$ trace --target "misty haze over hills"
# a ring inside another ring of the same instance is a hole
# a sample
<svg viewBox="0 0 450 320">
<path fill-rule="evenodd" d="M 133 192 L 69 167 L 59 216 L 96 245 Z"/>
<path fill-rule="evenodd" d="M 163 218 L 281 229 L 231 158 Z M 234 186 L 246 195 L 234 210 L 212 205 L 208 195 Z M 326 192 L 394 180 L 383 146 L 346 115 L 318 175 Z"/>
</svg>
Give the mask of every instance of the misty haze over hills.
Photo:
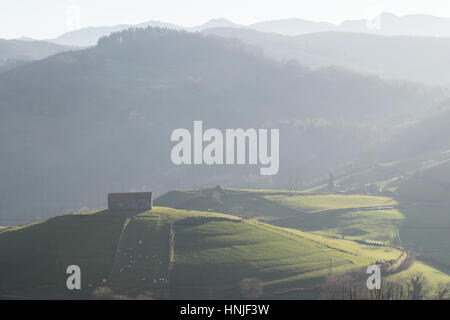
<svg viewBox="0 0 450 320">
<path fill-rule="evenodd" d="M 70 32 L 64 34 L 55 39 L 47 40 L 62 45 L 74 45 L 84 47 L 96 45 L 98 40 L 103 36 L 107 36 L 115 32 L 119 32 L 133 27 L 138 28 L 154 27 L 165 28 L 176 30 L 180 30 L 184 28 L 183 27 L 168 23 L 157 21 L 150 21 L 135 25 L 126 24 L 122 24 L 114 26 L 96 27 L 92 27 L 84 28 Z"/>
<path fill-rule="evenodd" d="M 393 300 L 450 299 L 450 29 L 450 19 L 420 15 L 397 16 L 385 12 L 374 19 L 345 21 L 339 24 L 293 19 L 267 21 L 243 26 L 220 17 L 190 28 L 154 20 L 135 25 L 98 26 L 72 31 L 52 40 L 14 39 L 0 42 L 0 299 L 262 299 L 346 299 Z M 353 14 L 365 3 L 359 1 L 350 8 L 311 3 L 311 8 L 325 15 Z M 382 289 L 371 290 L 368 266 L 380 268 Z M 58 26 L 59 8 L 45 12 L 49 20 L 36 33 Z M 143 8 L 125 4 L 117 14 L 125 19 Z M 185 19 L 196 19 L 208 10 L 204 3 L 204 12 L 194 12 L 195 7 L 184 8 Z M 277 10 L 299 10 L 300 4 L 276 4 Z M 5 31 L 16 35 L 33 23 Z M 153 13 L 160 12 L 167 3 L 150 5 Z M 97 19 L 111 19 L 115 7 Z M 100 4 L 89 8 L 91 21 Z M 78 15 L 80 11 L 76 5 L 66 11 Z M 264 13 L 262 7 L 247 16 Z M 239 8 L 242 18 L 249 8 Z"/>
<path fill-rule="evenodd" d="M 290 36 L 311 33 L 331 31 L 362 33 L 390 36 L 394 35 L 444 37 L 450 37 L 450 18 L 446 18 L 424 15 L 413 15 L 397 16 L 391 13 L 383 13 L 372 19 L 350 20 L 344 21 L 338 25 L 326 22 L 316 22 L 297 18 L 265 21 L 245 26 L 236 24 L 233 22 L 223 18 L 217 19 L 213 19 L 201 25 L 193 27 L 186 27 L 159 21 L 151 21 L 135 25 L 121 25 L 105 27 L 91 27 L 73 31 L 62 35 L 56 39 L 48 40 L 59 44 L 79 46 L 94 46 L 100 37 L 109 35 L 113 32 L 120 31 L 132 27 L 145 27 L 149 26 L 160 27 L 166 27 L 171 29 L 191 31 L 201 31 L 211 28 L 246 28 L 259 31 L 277 33 Z"/>
<path fill-rule="evenodd" d="M 0 39 L 0 72 L 8 70 L 28 61 L 37 60 L 42 59 L 60 52 L 79 49 L 75 47 L 61 45 L 44 41 L 37 41 L 29 39 L 11 40 L 6 40 Z"/>
<path fill-rule="evenodd" d="M 345 21 L 338 25 L 327 23 L 320 23 L 299 19 L 290 19 L 266 21 L 246 26 L 236 24 L 223 18 L 211 20 L 204 24 L 189 28 L 159 21 L 150 21 L 136 25 L 124 24 L 106 27 L 90 27 L 66 33 L 55 39 L 46 41 L 31 41 L 27 38 L 15 40 L 0 40 L 0 72 L 11 69 L 17 65 L 29 61 L 41 59 L 59 52 L 95 45 L 101 37 L 130 28 L 156 27 L 197 32 L 238 39 L 250 45 L 261 48 L 267 56 L 283 61 L 296 60 L 299 64 L 313 68 L 333 66 L 348 68 L 354 71 L 372 74 L 387 78 L 410 80 L 429 85 L 446 86 L 450 85 L 450 74 L 444 66 L 449 63 L 450 51 L 450 41 L 445 32 L 450 29 L 450 19 L 421 15 L 410 15 L 399 17 L 389 13 L 384 13 L 369 21 L 363 20 Z"/>
<path fill-rule="evenodd" d="M 2 220 L 49 216 L 83 206 L 98 207 L 103 205 L 106 192 L 130 190 L 152 190 L 161 192 L 169 189 L 218 184 L 246 187 L 285 188 L 287 178 L 295 172 L 304 184 L 326 175 L 337 166 L 353 161 L 387 139 L 404 125 L 415 121 L 449 98 L 445 92 L 406 82 L 388 81 L 335 68 L 314 71 L 296 64 L 276 62 L 262 55 L 261 49 L 243 44 L 239 41 L 194 33 L 149 28 L 127 30 L 102 39 L 97 46 L 84 50 L 65 52 L 21 66 L 0 75 L 0 119 L 2 160 L 0 191 L 3 196 L 0 210 Z M 209 128 L 280 128 L 280 171 L 277 176 L 265 178 L 258 175 L 256 166 L 215 166 L 211 167 L 175 166 L 170 163 L 170 133 L 177 128 L 192 128 L 193 121 L 199 119 Z"/>
<path fill-rule="evenodd" d="M 394 14 L 385 12 L 371 19 L 350 20 L 346 20 L 337 25 L 325 22 L 317 22 L 294 18 L 260 22 L 248 26 L 249 28 L 265 32 L 273 32 L 285 35 L 297 35 L 316 32 L 333 31 L 360 33 L 365 33 L 389 36 L 397 35 L 412 36 L 450 37 L 450 18 L 445 18 L 426 15 L 412 15 L 398 16 Z"/>
<path fill-rule="evenodd" d="M 99 39 L 104 36 L 108 36 L 114 32 L 122 31 L 131 28 L 141 28 L 152 27 L 165 28 L 173 30 L 184 30 L 193 32 L 200 31 L 211 28 L 232 27 L 240 27 L 227 19 L 219 18 L 221 19 L 213 19 L 199 26 L 188 28 L 173 24 L 159 21 L 150 21 L 136 25 L 124 24 L 115 26 L 93 27 L 84 28 L 63 34 L 57 38 L 49 40 L 49 41 L 60 44 L 67 45 L 75 44 L 79 46 L 84 46 L 84 47 L 96 45 Z"/>
<path fill-rule="evenodd" d="M 336 32 L 326 32 L 314 33 L 296 36 L 284 36 L 273 33 L 264 33 L 248 29 L 224 28 L 215 28 L 202 31 L 206 34 L 213 34 L 218 36 L 238 39 L 248 44 L 261 47 L 266 55 L 283 61 L 294 60 L 305 66 L 316 68 L 334 65 L 351 69 L 355 71 L 374 74 L 386 78 L 406 79 L 430 85 L 448 86 L 450 82 L 450 74 L 447 67 L 450 62 L 450 38 L 422 37 L 396 36 L 382 36 L 358 33 Z"/>
<path fill-rule="evenodd" d="M 450 52 L 450 38 L 393 36 L 383 36 L 358 33 L 336 32 L 323 32 L 307 34 L 296 36 L 284 36 L 279 34 L 261 32 L 245 28 L 227 27 L 205 28 L 202 33 L 228 38 L 234 38 L 252 46 L 261 48 L 266 56 L 282 61 L 296 60 L 299 64 L 316 69 L 321 67 L 336 66 L 347 68 L 359 72 L 377 75 L 384 78 L 403 79 L 436 86 L 448 86 L 450 82 L 450 74 L 444 66 L 449 62 Z M 42 41 L 16 40 L 0 40 L 0 72 L 10 69 L 19 64 L 29 61 L 41 59 L 59 52 L 79 49 L 83 47 L 73 47 Z M 103 27 L 94 32 L 94 28 L 88 28 L 78 32 L 66 34 L 61 37 L 61 43 L 69 43 L 76 38 L 80 40 L 75 42 L 84 43 L 93 42 L 104 32 Z M 221 25 L 221 21 L 217 20 L 212 22 L 209 26 Z M 90 38 L 89 42 L 83 42 L 86 36 Z M 119 30 L 125 27 L 121 26 L 113 29 Z M 160 23 L 164 28 L 168 27 Z"/>
<path fill-rule="evenodd" d="M 420 30 L 428 32 L 449 19 L 418 16 L 397 17 L 384 13 L 379 18 L 382 28 L 365 30 L 361 21 L 345 22 L 338 26 L 295 19 L 264 22 L 248 26 L 237 25 L 225 19 L 214 19 L 200 26 L 188 28 L 153 20 L 136 26 L 92 27 L 67 33 L 52 41 L 62 44 L 26 39 L 0 41 L 0 55 L 6 62 L 0 68 L 0 107 L 2 127 L 6 134 L 1 136 L 6 163 L 1 170 L 6 178 L 16 182 L 0 184 L 0 189 L 7 197 L 0 210 L 5 219 L 16 213 L 28 217 L 24 210 L 32 202 L 38 215 L 47 215 L 84 206 L 102 206 L 104 193 L 111 191 L 151 189 L 157 191 L 186 187 L 218 184 L 246 187 L 285 187 L 288 176 L 300 176 L 302 186 L 307 186 L 336 168 L 363 159 L 369 151 L 379 160 L 411 156 L 417 149 L 444 148 L 446 144 L 435 146 L 432 134 L 421 134 L 424 127 L 434 128 L 433 132 L 443 134 L 448 131 L 440 119 L 446 119 L 448 91 L 430 88 L 420 85 L 449 85 L 450 77 L 446 69 L 450 50 L 450 38 L 434 37 L 384 36 L 390 32 L 414 33 L 413 21 L 425 21 L 428 27 Z M 278 127 L 282 132 L 281 155 L 282 168 L 276 177 L 260 178 L 253 167 L 201 169 L 168 165 L 170 131 L 179 127 L 191 128 L 193 120 L 202 119 L 207 127 Z M 22 203 L 23 207 L 16 206 L 16 196 L 24 187 L 33 190 Z M 69 45 L 93 46 L 100 39 L 99 45 L 86 49 Z M 272 31 L 287 34 L 301 34 L 296 36 L 281 35 Z M 39 181 L 39 187 L 33 188 L 33 181 Z M 59 184 L 64 176 L 64 188 Z"/>
</svg>

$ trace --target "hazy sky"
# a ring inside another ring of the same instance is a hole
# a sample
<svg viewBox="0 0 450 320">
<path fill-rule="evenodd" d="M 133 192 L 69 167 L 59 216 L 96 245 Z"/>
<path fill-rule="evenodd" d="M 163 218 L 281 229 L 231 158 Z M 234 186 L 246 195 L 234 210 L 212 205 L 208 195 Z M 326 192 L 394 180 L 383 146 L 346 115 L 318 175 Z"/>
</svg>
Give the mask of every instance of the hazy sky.
<svg viewBox="0 0 450 320">
<path fill-rule="evenodd" d="M 107 25 L 114 25 L 124 23 L 133 24 L 153 20 L 158 20 L 186 26 L 193 26 L 203 23 L 212 18 L 224 17 L 240 24 L 247 24 L 265 20 L 296 17 L 318 21 L 325 21 L 337 23 L 347 19 L 372 18 L 382 12 L 390 12 L 400 15 L 417 13 L 450 17 L 450 0 L 444 0 L 266 0 L 163 0 L 159 1 L 149 0 L 129 0 L 125 1 L 103 0 L 0 0 L 0 38 L 15 38 L 25 36 L 39 39 L 52 38 L 71 30 L 81 27 Z"/>
</svg>

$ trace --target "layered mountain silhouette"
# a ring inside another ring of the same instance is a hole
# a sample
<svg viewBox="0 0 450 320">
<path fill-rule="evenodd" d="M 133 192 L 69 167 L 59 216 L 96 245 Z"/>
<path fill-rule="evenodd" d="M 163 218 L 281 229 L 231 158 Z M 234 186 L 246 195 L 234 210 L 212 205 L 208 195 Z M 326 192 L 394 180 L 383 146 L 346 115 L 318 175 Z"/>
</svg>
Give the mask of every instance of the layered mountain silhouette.
<svg viewBox="0 0 450 320">
<path fill-rule="evenodd" d="M 366 33 L 391 36 L 393 35 L 416 36 L 423 36 L 446 37 L 450 36 L 450 18 L 437 17 L 428 15 L 412 15 L 398 16 L 392 13 L 385 12 L 380 14 L 372 19 L 347 20 L 337 24 L 322 22 L 317 22 L 301 19 L 285 19 L 262 22 L 250 25 L 249 27 L 256 30 L 266 32 L 273 32 L 285 35 L 295 35 L 318 32 L 331 31 L 335 31 L 361 33 Z"/>
<path fill-rule="evenodd" d="M 450 82 L 450 75 L 445 67 L 449 64 L 450 50 L 450 38 L 397 36 L 384 36 L 359 33 L 337 32 L 325 32 L 313 33 L 296 36 L 285 36 L 274 33 L 260 32 L 248 29 L 224 28 L 215 28 L 202 31 L 206 34 L 212 34 L 223 37 L 238 39 L 248 44 L 262 48 L 267 55 L 283 61 L 294 60 L 303 65 L 314 68 L 318 68 L 333 65 L 348 68 L 358 72 L 375 74 L 387 78 L 393 78 L 406 79 L 431 85 L 449 86 Z"/>
<path fill-rule="evenodd" d="M 0 38 L 0 72 L 5 71 L 31 60 L 39 60 L 63 51 L 67 51 L 79 49 L 75 47 L 59 45 L 54 43 L 43 41 L 37 41 L 30 39 L 4 40 Z"/>
<path fill-rule="evenodd" d="M 107 192 L 150 189 L 156 192 L 179 188 L 215 184 L 262 187 L 284 187 L 289 176 L 295 171 L 304 183 L 327 174 L 332 168 L 355 159 L 373 145 L 381 142 L 402 125 L 412 121 L 447 98 L 445 92 L 406 82 L 388 81 L 335 68 L 314 71 L 294 63 L 277 62 L 264 56 L 259 48 L 246 45 L 236 40 L 157 28 L 126 30 L 101 39 L 97 46 L 83 50 L 63 52 L 48 58 L 17 67 L 0 75 L 0 142 L 2 158 L 0 190 L 2 197 L 0 212 L 2 221 L 33 218 L 37 219 L 87 205 L 91 207 L 103 206 Z M 280 128 L 280 173 L 274 177 L 264 178 L 258 175 L 258 166 L 175 166 L 170 162 L 171 132 L 179 127 L 192 130 L 193 120 L 201 120 L 207 128 Z"/>
<path fill-rule="evenodd" d="M 193 27 L 186 27 L 159 21 L 150 21 L 136 25 L 124 24 L 113 26 L 90 27 L 77 30 L 64 34 L 55 39 L 48 40 L 59 44 L 79 46 L 91 46 L 96 44 L 101 37 L 110 35 L 111 33 L 124 30 L 133 27 L 145 27 L 149 26 L 158 27 L 163 27 L 176 30 L 197 31 L 201 31 L 212 28 L 246 28 L 258 31 L 276 33 L 292 36 L 310 33 L 333 31 L 359 33 L 364 33 L 389 36 L 397 35 L 414 36 L 450 37 L 450 18 L 437 17 L 426 15 L 410 15 L 400 16 L 390 13 L 383 13 L 371 19 L 349 20 L 344 21 L 339 24 L 334 24 L 326 22 L 319 22 L 296 18 L 264 21 L 248 25 L 247 26 L 238 24 L 223 18 L 213 19 L 201 25 Z"/>
<path fill-rule="evenodd" d="M 157 21 L 150 21 L 135 25 L 126 24 L 122 24 L 114 26 L 108 26 L 92 27 L 84 28 L 66 33 L 62 35 L 55 39 L 49 40 L 50 41 L 59 44 L 66 45 L 87 46 L 91 46 L 96 45 L 98 40 L 102 37 L 107 36 L 113 33 L 125 30 L 133 27 L 136 28 L 157 27 L 170 29 L 177 30 L 183 29 L 183 27 L 176 25 L 168 23 Z"/>
<path fill-rule="evenodd" d="M 151 27 L 166 28 L 172 30 L 184 30 L 193 32 L 200 31 L 211 28 L 240 28 L 240 26 L 224 18 L 220 18 L 218 19 L 212 19 L 204 24 L 188 28 L 173 24 L 159 21 L 149 21 L 135 25 L 127 24 L 122 24 L 114 26 L 92 27 L 84 28 L 66 33 L 55 39 L 49 40 L 50 41 L 59 44 L 65 45 L 88 46 L 94 46 L 101 37 L 108 36 L 113 33 L 125 30 L 131 28 L 142 28 Z"/>
</svg>

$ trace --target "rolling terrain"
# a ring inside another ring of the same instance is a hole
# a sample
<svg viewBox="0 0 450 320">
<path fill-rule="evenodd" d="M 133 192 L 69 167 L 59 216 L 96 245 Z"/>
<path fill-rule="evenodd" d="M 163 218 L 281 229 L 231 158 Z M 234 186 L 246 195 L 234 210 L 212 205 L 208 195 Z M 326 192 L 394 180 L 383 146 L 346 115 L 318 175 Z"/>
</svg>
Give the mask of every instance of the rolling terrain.
<svg viewBox="0 0 450 320">
<path fill-rule="evenodd" d="M 450 239 L 448 231 L 450 227 L 449 223 L 450 211 L 450 186 L 448 182 L 450 178 L 449 161 L 449 153 L 446 147 L 404 158 L 400 160 L 383 163 L 377 163 L 363 169 L 355 170 L 336 176 L 335 191 L 357 193 L 364 193 L 382 196 L 395 199 L 394 210 L 388 210 L 396 213 L 398 219 L 396 223 L 399 231 L 399 239 L 404 247 L 412 247 L 419 258 L 445 269 L 450 269 Z M 312 192 L 324 192 L 329 188 L 324 184 L 310 190 Z"/>
<path fill-rule="evenodd" d="M 189 299 L 221 299 L 254 297 L 271 299 L 300 298 L 317 298 L 321 296 L 322 285 L 329 276 L 342 274 L 363 268 L 378 261 L 387 261 L 387 279 L 399 279 L 418 272 L 430 275 L 429 282 L 434 284 L 450 282 L 450 277 L 441 266 L 421 260 L 413 261 L 402 267 L 411 253 L 404 251 L 403 242 L 409 237 L 402 229 L 404 217 L 396 201 L 389 197 L 271 190 L 226 189 L 216 187 L 207 189 L 179 191 L 172 191 L 159 197 L 152 211 L 94 211 L 55 217 L 41 222 L 0 230 L 0 295 L 5 298 L 92 298 L 98 288 L 108 287 L 116 294 L 116 298 Z M 80 265 L 82 272 L 82 290 L 75 293 L 65 288 L 65 269 L 72 264 Z"/>
<path fill-rule="evenodd" d="M 57 217 L 40 223 L 9 229 L 0 233 L 1 271 L 1 294 L 5 297 L 55 297 L 76 298 L 89 296 L 94 288 L 108 285 L 116 292 L 131 297 L 147 292 L 154 298 L 219 298 L 242 297 L 241 281 L 248 278 L 257 278 L 263 289 L 262 297 L 271 298 L 292 296 L 303 297 L 318 297 L 317 286 L 329 272 L 339 273 L 371 263 L 378 259 L 396 259 L 402 252 L 393 248 L 377 248 L 361 245 L 348 240 L 334 239 L 270 225 L 249 219 L 218 213 L 156 207 L 148 212 L 124 212 L 114 214 L 107 211 Z M 83 280 L 81 293 L 73 294 L 64 289 L 65 281 L 65 267 L 71 264 L 80 264 Z"/>
<path fill-rule="evenodd" d="M 159 197 L 156 201 L 157 205 L 169 206 L 180 209 L 184 209 L 222 212 L 248 218 L 257 219 L 277 226 L 294 228 L 299 230 L 319 233 L 340 238 L 347 237 L 351 239 L 395 242 L 397 225 L 403 218 L 396 208 L 398 202 L 388 197 L 372 196 L 352 194 L 335 194 L 313 193 L 282 191 L 267 191 L 228 189 L 216 188 L 194 191 L 172 191 Z"/>
<path fill-rule="evenodd" d="M 412 265 L 410 272 L 402 271 L 403 275 L 410 274 L 434 267 L 438 268 L 439 279 L 446 279 L 450 269 L 448 262 L 448 237 L 446 236 L 448 228 L 448 212 L 445 207 L 433 206 L 430 201 L 422 205 L 406 203 L 399 197 L 345 193 L 282 191 L 255 190 L 223 189 L 218 188 L 194 191 L 172 191 L 157 199 L 158 204 L 180 208 L 220 211 L 266 222 L 272 225 L 294 229 L 334 239 L 344 239 L 364 244 L 408 248 L 413 256 L 417 256 L 417 262 Z M 402 183 L 408 187 L 408 179 Z M 431 264 L 426 266 L 425 262 Z"/>
<path fill-rule="evenodd" d="M 450 83 L 446 68 L 450 47 L 448 38 L 389 36 L 335 32 L 325 32 L 288 36 L 246 29 L 222 18 L 185 31 L 181 27 L 154 21 L 135 28 L 128 25 L 82 29 L 59 37 L 61 43 L 89 43 L 87 48 L 73 51 L 62 45 L 34 41 L 0 40 L 0 55 L 11 57 L 0 61 L 0 111 L 0 299 L 99 298 L 128 299 L 320 299 L 333 278 L 346 280 L 348 275 L 375 264 L 382 266 L 384 280 L 400 281 L 422 273 L 433 288 L 425 298 L 434 298 L 439 285 L 450 287 L 450 197 L 449 91 L 423 84 L 444 85 Z M 273 176 L 259 176 L 257 165 L 228 166 L 176 165 L 171 161 L 171 132 L 182 127 L 191 132 L 193 121 L 201 119 L 207 128 L 278 128 L 280 132 L 280 172 Z M 158 195 L 153 210 L 141 211 L 101 209 L 107 192 L 148 191 Z M 423 16 L 395 17 L 383 14 L 385 24 L 378 34 L 397 32 L 412 19 L 431 19 Z M 257 24 L 254 28 L 289 28 L 326 28 L 334 26 L 291 20 Z M 80 292 L 66 289 L 67 266 L 80 265 L 83 283 Z M 342 27 L 361 28 L 366 21 L 343 22 Z M 38 61 L 22 63 L 22 57 Z M 391 78 L 413 79 L 415 83 Z"/>
<path fill-rule="evenodd" d="M 0 169 L 1 180 L 0 225 L 8 225 L 36 221 L 83 207 L 96 208 L 103 206 L 103 194 L 117 190 L 140 190 L 151 189 L 156 192 L 191 187 L 190 181 L 196 181 L 196 186 L 215 185 L 219 184 L 250 188 L 285 188 L 287 179 L 297 172 L 304 185 L 338 166 L 353 160 L 370 147 L 387 139 L 396 128 L 391 122 L 396 118 L 414 119 L 446 98 L 442 91 L 413 84 L 384 81 L 378 78 L 335 69 L 312 71 L 304 67 L 277 62 L 261 54 L 260 50 L 235 40 L 158 28 L 123 30 L 103 39 L 96 46 L 82 50 L 65 52 L 15 68 L 0 75 L 0 144 L 4 162 Z M 202 119 L 205 128 L 280 128 L 280 172 L 274 177 L 259 177 L 256 166 L 209 167 L 175 166 L 169 159 L 172 145 L 170 138 L 172 131 L 180 127 L 191 130 L 194 120 Z"/>
</svg>

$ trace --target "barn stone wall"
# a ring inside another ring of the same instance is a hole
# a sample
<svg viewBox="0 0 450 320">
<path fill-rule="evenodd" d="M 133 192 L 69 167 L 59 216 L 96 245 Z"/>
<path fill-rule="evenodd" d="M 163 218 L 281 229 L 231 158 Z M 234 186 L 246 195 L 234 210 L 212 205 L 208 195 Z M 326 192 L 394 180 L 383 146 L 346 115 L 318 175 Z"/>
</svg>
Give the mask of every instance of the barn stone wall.
<svg viewBox="0 0 450 320">
<path fill-rule="evenodd" d="M 140 193 L 135 195 L 131 193 L 124 194 L 108 194 L 108 209 L 113 210 L 151 210 L 153 204 L 152 197 L 151 193 L 145 194 Z"/>
</svg>

